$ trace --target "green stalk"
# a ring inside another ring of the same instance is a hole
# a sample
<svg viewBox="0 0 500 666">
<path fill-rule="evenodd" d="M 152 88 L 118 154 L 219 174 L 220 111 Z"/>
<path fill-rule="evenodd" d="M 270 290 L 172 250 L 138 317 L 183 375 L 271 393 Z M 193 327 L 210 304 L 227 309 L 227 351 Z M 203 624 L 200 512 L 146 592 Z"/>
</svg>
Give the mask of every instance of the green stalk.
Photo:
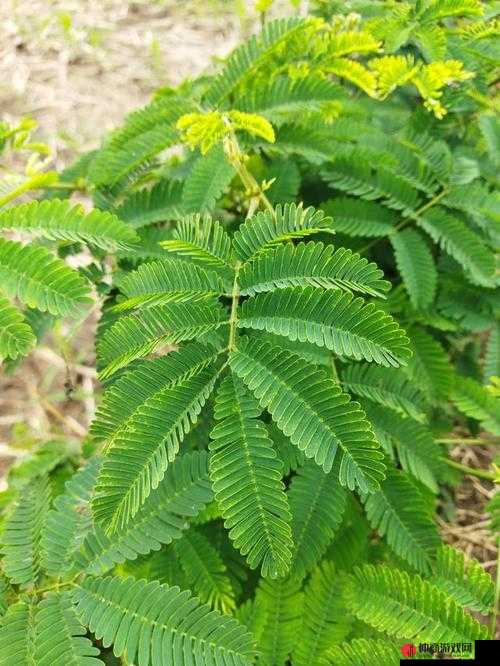
<svg viewBox="0 0 500 666">
<path fill-rule="evenodd" d="M 229 332 L 228 351 L 231 352 L 236 348 L 235 341 L 236 343 L 236 331 L 238 318 L 237 317 L 237 312 L 239 300 L 239 288 L 238 281 L 239 269 L 241 264 L 238 261 L 235 266 L 235 272 L 231 297 L 231 310 L 229 322 Z"/>
<path fill-rule="evenodd" d="M 36 174 L 19 185 L 6 195 L 0 198 L 0 206 L 3 206 L 17 198 L 28 191 L 47 188 L 49 183 L 44 184 L 44 181 L 51 177 L 56 178 L 56 174 L 50 172 L 48 173 L 44 173 Z"/>
<path fill-rule="evenodd" d="M 248 169 L 246 165 L 246 156 L 241 149 L 234 131 L 231 130 L 229 136 L 225 137 L 224 145 L 226 157 L 237 173 L 246 189 L 251 199 L 256 199 L 260 201 L 264 207 L 274 215 L 274 210 L 272 205 L 259 184 L 255 178 Z M 252 209 L 252 205 L 250 205 L 250 212 Z"/>
<path fill-rule="evenodd" d="M 449 193 L 449 188 L 444 188 L 441 192 L 436 195 L 417 210 L 404 218 L 399 224 L 394 227 L 394 231 L 398 231 L 411 222 L 417 220 L 420 215 L 427 210 L 435 205 L 445 196 Z M 356 251 L 361 254 L 371 248 L 382 240 L 386 238 L 385 235 L 384 237 L 375 239 Z"/>
<path fill-rule="evenodd" d="M 497 478 L 496 474 L 482 469 L 473 468 L 450 459 L 443 457 L 440 459 L 450 466 L 466 474 L 490 481 L 494 482 Z"/>
<path fill-rule="evenodd" d="M 338 383 L 340 382 L 339 377 L 336 366 L 335 359 L 333 354 L 330 355 L 330 360 L 332 372 L 332 374 L 334 381 Z"/>
<path fill-rule="evenodd" d="M 484 445 L 498 445 L 499 443 L 492 439 L 482 438 L 467 438 L 446 438 L 436 439 L 435 441 L 440 444 L 461 445 L 471 445 L 475 446 Z"/>
</svg>

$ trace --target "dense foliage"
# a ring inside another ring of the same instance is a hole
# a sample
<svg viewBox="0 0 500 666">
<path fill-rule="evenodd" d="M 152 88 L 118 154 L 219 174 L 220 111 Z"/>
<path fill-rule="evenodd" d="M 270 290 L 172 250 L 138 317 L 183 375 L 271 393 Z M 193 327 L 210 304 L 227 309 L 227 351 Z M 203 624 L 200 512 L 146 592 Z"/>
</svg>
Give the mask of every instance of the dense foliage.
<svg viewBox="0 0 500 666">
<path fill-rule="evenodd" d="M 312 16 L 271 21 L 230 56 L 219 72 L 158 91 L 149 105 L 133 113 L 102 144 L 59 175 L 46 172 L 42 147 L 30 141 L 30 123 L 0 127 L 0 147 L 34 153 L 25 176 L 5 179 L 0 190 L 0 355 L 11 373 L 57 319 L 80 313 L 94 300 L 102 310 L 97 339 L 97 364 L 104 391 L 90 432 L 77 456 L 60 440 L 42 443 L 32 456 L 12 469 L 2 500 L 0 599 L 0 665 L 114 663 L 111 651 L 125 663 L 165 665 L 398 664 L 402 642 L 465 642 L 491 637 L 495 624 L 495 585 L 479 563 L 441 542 L 436 521 L 442 491 L 458 482 L 464 470 L 494 482 L 499 472 L 463 468 L 449 457 L 449 447 L 468 438 L 489 441 L 500 434 L 500 335 L 496 253 L 500 236 L 498 182 L 500 131 L 494 86 L 498 70 L 498 4 L 473 0 L 361 1 L 311 3 Z M 91 197 L 95 207 L 89 212 L 68 200 L 75 189 Z M 493 531 L 500 526 L 498 495 L 490 504 Z M 27 190 L 42 190 L 38 200 L 15 204 Z M 84 253 L 85 267 L 71 268 L 66 258 Z"/>
</svg>

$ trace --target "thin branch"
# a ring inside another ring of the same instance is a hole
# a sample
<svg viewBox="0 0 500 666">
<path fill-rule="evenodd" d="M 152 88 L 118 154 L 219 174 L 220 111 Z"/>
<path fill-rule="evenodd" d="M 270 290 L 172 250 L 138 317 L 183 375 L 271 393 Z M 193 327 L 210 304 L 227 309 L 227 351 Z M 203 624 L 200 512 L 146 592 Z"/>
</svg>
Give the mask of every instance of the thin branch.
<svg viewBox="0 0 500 666">
<path fill-rule="evenodd" d="M 443 457 L 440 459 L 450 466 L 466 474 L 490 481 L 495 482 L 497 479 L 497 475 L 494 473 L 483 469 L 473 468 L 448 458 Z"/>
<path fill-rule="evenodd" d="M 235 272 L 231 297 L 232 298 L 229 325 L 229 334 L 228 351 L 230 352 L 235 349 L 236 332 L 237 322 L 237 312 L 239 300 L 239 288 L 238 281 L 240 262 L 237 262 L 235 266 Z"/>
<path fill-rule="evenodd" d="M 411 222 L 417 220 L 420 215 L 427 210 L 435 205 L 445 196 L 449 193 L 449 188 L 444 188 L 441 192 L 436 195 L 416 211 L 404 217 L 402 221 L 397 225 L 395 226 L 393 231 L 398 231 Z M 360 254 L 364 253 L 382 240 L 386 238 L 386 235 L 375 239 L 356 251 Z"/>
<path fill-rule="evenodd" d="M 446 438 L 436 439 L 435 441 L 440 444 L 461 445 L 471 445 L 475 446 L 486 445 L 499 445 L 500 443 L 491 438 L 458 438 Z"/>
<path fill-rule="evenodd" d="M 38 398 L 44 410 L 50 414 L 60 422 L 67 426 L 71 430 L 80 437 L 85 437 L 87 433 L 86 429 L 72 417 L 64 415 L 61 411 L 46 399 L 38 394 Z"/>
<path fill-rule="evenodd" d="M 235 132 L 231 129 L 229 134 L 224 140 L 224 146 L 226 157 L 238 174 L 242 182 L 245 187 L 250 198 L 250 210 L 253 210 L 252 200 L 256 199 L 262 203 L 264 207 L 270 211 L 274 215 L 274 209 L 271 203 L 267 197 L 264 191 L 255 178 L 248 169 L 246 165 L 247 157 L 240 147 Z"/>
</svg>

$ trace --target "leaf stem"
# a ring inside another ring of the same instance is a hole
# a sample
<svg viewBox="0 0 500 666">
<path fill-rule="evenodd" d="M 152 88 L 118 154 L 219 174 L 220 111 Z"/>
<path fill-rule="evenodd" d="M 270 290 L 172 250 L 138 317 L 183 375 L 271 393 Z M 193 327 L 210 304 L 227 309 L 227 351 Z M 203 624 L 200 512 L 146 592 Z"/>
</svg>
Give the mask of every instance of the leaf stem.
<svg viewBox="0 0 500 666">
<path fill-rule="evenodd" d="M 60 588 L 69 587 L 74 587 L 78 584 L 74 580 L 60 583 L 59 581 L 53 585 L 48 586 L 44 588 L 35 588 L 34 592 L 35 591 L 37 595 L 43 594 L 43 593 L 56 590 L 57 592 Z"/>
<path fill-rule="evenodd" d="M 237 314 L 239 299 L 239 288 L 238 279 L 241 263 L 237 262 L 235 266 L 235 272 L 231 297 L 232 300 L 231 305 L 231 310 L 229 324 L 229 331 L 228 352 L 232 352 L 235 348 L 237 321 L 238 321 Z"/>
<path fill-rule="evenodd" d="M 332 375 L 335 382 L 340 383 L 340 382 L 335 362 L 335 359 L 333 354 L 330 355 L 330 360 L 332 372 Z"/>
<path fill-rule="evenodd" d="M 72 417 L 64 415 L 58 408 L 37 392 L 37 397 L 44 410 L 50 414 L 60 422 L 67 426 L 73 433 L 80 437 L 85 437 L 87 434 L 87 430 L 77 421 Z"/>
<path fill-rule="evenodd" d="M 45 189 L 49 186 L 48 179 L 56 180 L 57 176 L 54 172 L 47 172 L 45 173 L 39 173 L 32 176 L 9 192 L 4 196 L 0 198 L 0 206 L 3 206 L 24 194 L 30 191 L 40 189 Z"/>
<path fill-rule="evenodd" d="M 436 439 L 435 441 L 440 444 L 461 445 L 496 445 L 499 443 L 492 439 L 482 438 L 467 438 L 446 438 Z"/>
<path fill-rule="evenodd" d="M 43 186 L 44 189 L 64 190 L 75 191 L 84 191 L 84 188 L 82 184 L 68 182 L 62 181 L 59 181 Z"/>
<path fill-rule="evenodd" d="M 441 460 L 450 466 L 466 474 L 490 481 L 495 482 L 498 476 L 494 473 L 486 470 L 474 468 L 468 466 L 458 462 L 441 456 Z"/>
<path fill-rule="evenodd" d="M 396 225 L 391 233 L 398 231 L 412 221 L 417 220 L 420 215 L 427 210 L 435 205 L 445 196 L 450 192 L 449 188 L 444 188 L 441 192 L 436 195 L 413 213 L 413 212 L 408 215 L 404 216 L 402 221 Z M 386 238 L 386 235 L 375 239 L 356 251 L 361 254 L 371 248 L 382 240 Z"/>
<path fill-rule="evenodd" d="M 260 201 L 266 209 L 267 209 L 274 215 L 274 210 L 272 205 L 262 188 L 247 167 L 246 162 L 247 157 L 240 147 L 235 133 L 232 129 L 224 141 L 224 146 L 226 157 L 237 173 L 246 189 L 250 199 L 249 216 L 252 214 L 255 200 Z"/>
</svg>

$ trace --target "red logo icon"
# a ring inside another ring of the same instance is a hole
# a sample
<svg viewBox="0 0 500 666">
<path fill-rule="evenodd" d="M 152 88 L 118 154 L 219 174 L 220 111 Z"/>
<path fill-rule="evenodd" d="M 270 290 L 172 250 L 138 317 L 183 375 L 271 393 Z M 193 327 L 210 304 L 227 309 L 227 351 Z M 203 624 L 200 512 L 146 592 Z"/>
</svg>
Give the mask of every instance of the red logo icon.
<svg viewBox="0 0 500 666">
<path fill-rule="evenodd" d="M 414 657 L 416 654 L 417 650 L 415 645 L 410 643 L 405 643 L 401 648 L 401 652 L 404 657 Z"/>
</svg>

